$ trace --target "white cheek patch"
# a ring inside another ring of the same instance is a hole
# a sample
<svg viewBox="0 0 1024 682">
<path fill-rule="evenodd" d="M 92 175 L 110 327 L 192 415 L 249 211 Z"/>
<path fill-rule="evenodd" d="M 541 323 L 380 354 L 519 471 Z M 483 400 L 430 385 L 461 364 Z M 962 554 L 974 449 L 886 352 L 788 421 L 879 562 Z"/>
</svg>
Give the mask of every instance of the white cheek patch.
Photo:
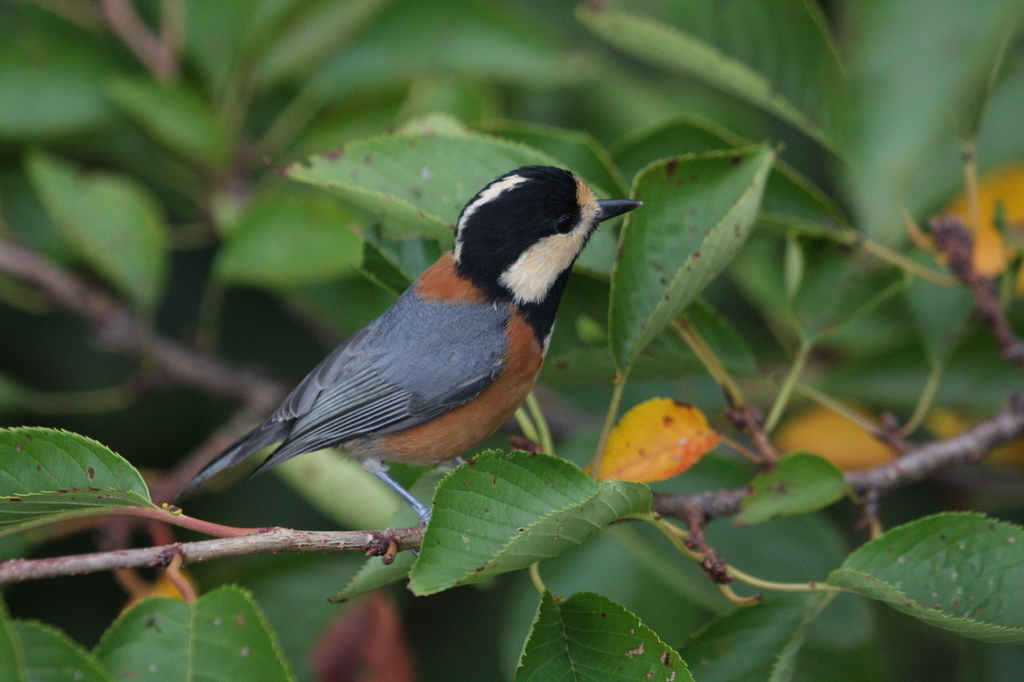
<svg viewBox="0 0 1024 682">
<path fill-rule="evenodd" d="M 543 238 L 522 253 L 518 259 L 501 274 L 498 282 L 509 291 L 517 304 L 530 303 L 538 303 L 544 299 L 561 273 L 568 269 L 583 246 L 591 226 L 585 222 L 566 234 L 554 234 Z"/>
<path fill-rule="evenodd" d="M 518 175 L 511 175 L 492 184 L 479 193 L 476 199 L 464 208 L 456 229 L 456 237 L 453 252 L 453 260 L 459 263 L 462 244 L 460 237 L 461 231 L 468 220 L 479 207 L 495 199 L 505 192 L 526 181 L 525 177 Z"/>
</svg>

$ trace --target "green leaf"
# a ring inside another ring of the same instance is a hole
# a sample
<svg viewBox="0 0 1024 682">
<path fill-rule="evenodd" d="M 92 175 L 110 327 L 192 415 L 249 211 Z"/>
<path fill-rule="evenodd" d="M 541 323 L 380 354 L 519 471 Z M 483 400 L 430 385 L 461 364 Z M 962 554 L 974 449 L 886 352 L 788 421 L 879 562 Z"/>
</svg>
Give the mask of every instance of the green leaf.
<svg viewBox="0 0 1024 682">
<path fill-rule="evenodd" d="M 721 149 L 746 147 L 752 144 L 751 140 L 744 138 L 714 122 L 687 115 L 629 135 L 615 146 L 615 160 L 628 176 L 633 176 L 653 161 L 685 153 L 698 153 Z M 817 233 L 848 221 L 830 198 L 784 161 L 777 159 L 766 183 L 759 219 L 761 223 L 796 227 Z"/>
<path fill-rule="evenodd" d="M 699 298 L 686 309 L 685 314 L 697 331 L 726 368 L 732 371 L 750 375 L 756 373 L 756 360 L 753 352 L 741 333 L 735 328 L 729 320 L 720 314 L 704 298 Z"/>
<path fill-rule="evenodd" d="M 808 626 L 831 600 L 833 594 L 819 593 L 809 595 L 769 597 L 757 605 L 737 608 L 712 620 L 683 645 L 679 653 L 700 682 L 787 682 L 792 678 L 796 655 L 804 641 Z"/>
<path fill-rule="evenodd" d="M 579 592 L 565 600 L 557 599 L 545 590 L 530 635 L 525 645 L 515 677 L 516 682 L 554 682 L 563 680 L 604 682 L 646 680 L 692 682 L 692 677 L 676 651 L 668 646 L 633 614 L 609 599 L 593 593 Z"/>
<path fill-rule="evenodd" d="M 303 75 L 330 55 L 343 49 L 349 42 L 391 0 L 352 0 L 341 3 L 330 0 L 320 0 L 306 5 L 280 29 L 273 43 L 258 53 L 259 61 L 255 69 L 255 79 L 264 87 L 290 77 Z"/>
<path fill-rule="evenodd" d="M 438 239 L 447 245 L 452 242 L 454 224 L 465 203 L 491 180 L 522 165 L 558 165 L 550 157 L 519 144 L 477 134 L 426 133 L 419 135 L 390 135 L 353 142 L 333 152 L 311 157 L 306 164 L 291 165 L 285 172 L 288 177 L 326 188 L 361 209 L 393 221 L 417 235 Z"/>
<path fill-rule="evenodd" d="M 123 678 L 144 682 L 197 682 L 208 679 L 243 680 L 247 682 L 290 682 L 293 678 L 263 617 L 248 592 L 236 587 L 221 587 L 201 597 L 193 604 L 160 597 L 142 600 L 119 617 L 103 636 L 94 653 L 106 668 Z"/>
<path fill-rule="evenodd" d="M 658 19 L 633 14 L 618 8 L 632 9 L 631 3 L 611 2 L 611 9 L 584 4 L 577 7 L 577 17 L 601 38 L 636 57 L 669 69 L 694 76 L 790 123 L 827 147 L 835 149 L 830 137 L 829 90 L 843 88 L 843 75 L 819 9 L 810 2 L 734 2 L 723 6 L 711 0 L 665 4 Z"/>
<path fill-rule="evenodd" d="M 30 681 L 50 681 L 111 682 L 113 678 L 104 670 L 93 656 L 59 630 L 41 623 L 26 621 L 14 621 L 13 628 L 21 643 L 24 654 L 25 680 Z"/>
<path fill-rule="evenodd" d="M 741 510 L 734 522 L 741 525 L 751 525 L 782 516 L 801 514 L 821 509 L 841 499 L 850 490 L 841 471 L 823 457 L 803 452 L 795 452 L 780 458 L 770 472 L 758 475 L 750 483 L 752 490 L 741 502 Z"/>
<path fill-rule="evenodd" d="M 892 529 L 858 549 L 828 578 L 828 583 L 886 603 L 931 625 L 984 641 L 1024 643 L 1024 528 L 975 513 L 938 513 Z"/>
<path fill-rule="evenodd" d="M 5 10 L 4 31 L 0 43 L 0 138 L 37 139 L 58 137 L 93 130 L 108 123 L 114 113 L 103 95 L 103 77 L 118 65 L 100 46 L 100 41 L 55 22 L 42 21 L 29 9 L 6 5 Z"/>
<path fill-rule="evenodd" d="M 40 151 L 32 151 L 26 158 L 27 171 L 49 214 L 88 262 L 138 305 L 149 311 L 155 307 L 166 276 L 167 265 L 165 228 L 159 205 L 146 188 L 129 177 L 101 172 L 82 174 L 72 165 Z"/>
<path fill-rule="evenodd" d="M 358 572 L 348 583 L 342 591 L 330 598 L 330 602 L 343 602 L 370 591 L 402 580 L 408 575 L 415 559 L 411 551 L 398 553 L 390 565 L 383 564 L 379 557 L 368 557 Z M 417 499 L 429 505 L 439 480 L 449 472 L 443 467 L 436 467 L 427 471 L 408 489 Z M 419 519 L 411 507 L 403 502 L 399 504 L 387 528 L 405 528 L 419 525 Z"/>
<path fill-rule="evenodd" d="M 609 296 L 608 283 L 595 278 L 574 273 L 570 278 L 561 302 L 546 361 L 542 368 L 541 381 L 545 383 L 610 383 L 617 369 L 608 350 L 606 326 Z M 680 376 L 700 370 L 701 366 L 682 341 L 669 331 L 664 331 L 656 337 L 636 361 L 630 376 L 635 380 Z M 598 335 L 602 341 L 595 345 Z"/>
<path fill-rule="evenodd" d="M 63 519 L 102 514 L 114 507 L 157 508 L 150 501 L 148 489 L 137 471 L 125 460 L 97 442 L 72 433 L 41 428 L 0 428 L 0 536 Z"/>
<path fill-rule="evenodd" d="M 539 569 L 545 585 L 553 594 L 569 595 L 582 591 L 596 593 L 614 601 L 636 615 L 666 642 L 680 642 L 706 620 L 705 602 L 714 610 L 722 607 L 721 593 L 707 580 L 689 570 L 688 562 L 664 561 L 665 542 L 663 534 L 649 524 L 612 524 L 583 544 L 543 562 Z M 508 680 L 513 677 L 537 611 L 538 594 L 536 587 L 524 571 L 502 580 L 503 602 L 500 650 L 503 672 Z M 654 538 L 649 556 L 630 551 L 630 542 L 634 535 Z"/>
<path fill-rule="evenodd" d="M 255 202 L 241 218 L 236 228 L 227 235 L 215 262 L 214 273 L 219 280 L 226 283 L 282 288 L 354 275 L 362 260 L 363 244 L 350 228 L 363 222 L 361 215 L 344 206 L 335 198 L 311 191 L 287 192 L 278 191 Z"/>
<path fill-rule="evenodd" d="M 283 479 L 312 506 L 343 528 L 375 529 L 383 527 L 393 515 L 398 505 L 397 497 L 377 479 L 363 469 L 358 462 L 341 454 L 336 450 L 330 448 L 304 454 L 301 458 L 290 459 L 274 467 L 273 471 Z"/>
<path fill-rule="evenodd" d="M 918 335 L 932 366 L 943 366 L 963 339 L 968 329 L 970 319 L 975 309 L 974 298 L 965 286 L 943 286 L 914 277 L 903 290 L 903 297 L 909 308 Z M 923 257 L 919 261 L 926 262 Z"/>
<path fill-rule="evenodd" d="M 624 196 L 628 191 L 628 185 L 608 153 L 601 144 L 588 133 L 521 121 L 502 120 L 486 122 L 480 126 L 485 132 L 530 146 L 547 154 L 588 182 L 598 194 L 611 198 L 610 191 L 616 196 Z"/>
<path fill-rule="evenodd" d="M 25 386 L 8 375 L 4 373 L 0 372 L 0 410 L 13 410 L 24 409 L 30 402 L 31 391 Z"/>
<path fill-rule="evenodd" d="M 12 682 L 28 682 L 25 666 L 24 653 L 21 642 L 16 633 L 15 624 L 9 617 L 5 602 L 0 598 L 0 679 Z"/>
<path fill-rule="evenodd" d="M 488 451 L 462 465 L 442 480 L 434 497 L 433 516 L 425 532 L 421 553 L 410 574 L 410 589 L 417 595 L 432 594 L 460 584 L 474 583 L 505 572 L 521 568 L 580 544 L 607 524 L 631 514 L 644 513 L 650 509 L 651 495 L 647 486 L 623 481 L 597 482 L 570 463 L 547 455 L 515 452 L 507 456 L 498 451 Z"/>
<path fill-rule="evenodd" d="M 414 238 L 399 240 L 384 239 L 377 228 L 370 228 L 363 232 L 363 260 L 359 271 L 384 289 L 396 296 L 405 291 L 420 274 L 440 257 L 441 251 L 436 241 Z"/>
<path fill-rule="evenodd" d="M 847 18 L 851 94 L 848 132 L 845 148 L 850 164 L 844 168 L 858 220 L 868 235 L 886 244 L 906 240 L 897 209 L 899 203 L 907 200 L 909 190 L 936 172 L 932 162 L 936 149 L 958 144 L 957 116 L 974 103 L 987 82 L 992 66 L 1008 32 L 1024 18 L 1024 5 L 1017 0 L 982 0 L 970 4 L 954 0 L 893 0 L 885 2 L 858 0 L 849 3 Z M 934 205 L 911 207 L 916 217 L 934 209 Z M 956 165 L 956 156 L 942 158 Z M 904 28 L 914 26 L 912 37 Z"/>
<path fill-rule="evenodd" d="M 396 296 L 366 278 L 356 278 L 310 284 L 305 286 L 276 291 L 277 296 L 291 308 L 330 329 L 339 338 L 345 338 L 355 333 L 378 317 L 396 300 Z"/>
<path fill-rule="evenodd" d="M 185 83 L 160 84 L 150 78 L 116 78 L 108 85 L 107 94 L 117 107 L 146 131 L 149 135 L 163 144 L 169 149 L 189 159 L 201 162 L 213 167 L 218 167 L 226 160 L 227 144 L 216 117 L 198 93 Z"/>
<path fill-rule="evenodd" d="M 775 155 L 762 145 L 752 149 L 681 156 L 653 163 L 635 179 L 631 198 L 644 201 L 644 206 L 626 219 L 620 241 L 620 255 L 613 273 L 609 315 L 610 343 L 613 357 L 620 371 L 626 371 L 653 338 L 669 324 L 725 267 L 742 245 L 756 217 L 765 183 Z"/>
<path fill-rule="evenodd" d="M 581 82 L 595 71 L 588 62 L 568 52 L 556 31 L 548 30 L 544 14 L 531 12 L 519 3 L 482 3 L 471 0 L 432 0 L 428 3 L 396 2 L 387 7 L 361 37 L 318 71 L 311 85 L 325 99 L 360 88 L 375 90 L 404 83 L 424 74 L 457 74 L 476 81 L 518 85 L 532 90 Z"/>
</svg>

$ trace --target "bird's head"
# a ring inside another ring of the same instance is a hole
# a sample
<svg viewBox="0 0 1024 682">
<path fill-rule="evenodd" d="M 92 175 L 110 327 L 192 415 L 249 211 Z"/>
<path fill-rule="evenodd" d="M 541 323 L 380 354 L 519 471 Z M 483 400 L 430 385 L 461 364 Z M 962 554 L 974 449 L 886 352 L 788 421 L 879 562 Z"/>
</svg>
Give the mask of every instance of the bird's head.
<svg viewBox="0 0 1024 682">
<path fill-rule="evenodd" d="M 489 298 L 496 300 L 511 300 L 519 306 L 534 306 L 552 302 L 556 306 L 571 266 L 600 222 L 636 208 L 641 202 L 626 200 L 600 200 L 581 179 L 569 171 L 549 166 L 525 166 L 509 172 L 491 182 L 473 197 L 462 210 L 457 225 L 453 256 L 459 273 L 483 289 Z"/>
</svg>

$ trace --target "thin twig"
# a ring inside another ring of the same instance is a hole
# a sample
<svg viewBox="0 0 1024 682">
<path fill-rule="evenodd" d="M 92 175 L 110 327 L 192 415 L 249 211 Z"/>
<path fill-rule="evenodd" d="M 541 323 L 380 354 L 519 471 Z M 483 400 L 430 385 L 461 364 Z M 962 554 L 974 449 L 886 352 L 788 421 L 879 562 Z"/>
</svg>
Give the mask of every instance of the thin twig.
<svg viewBox="0 0 1024 682">
<path fill-rule="evenodd" d="M 742 407 L 730 407 L 725 410 L 725 415 L 739 431 L 748 437 L 755 451 L 766 465 L 771 466 L 777 461 L 779 454 L 771 442 L 764 428 L 762 414 L 758 409 L 750 405 L 746 405 Z"/>
<path fill-rule="evenodd" d="M 173 44 L 165 42 L 144 23 L 135 10 L 130 0 L 100 0 L 100 5 L 105 19 L 110 28 L 142 63 L 158 80 L 165 81 L 171 80 L 178 75 L 177 55 Z"/>
<path fill-rule="evenodd" d="M 972 262 L 973 241 L 970 233 L 958 217 L 949 215 L 932 219 L 929 223 L 930 230 L 939 248 L 946 257 L 949 266 L 956 276 L 968 286 L 975 298 L 976 310 L 986 325 L 990 327 L 999 346 L 1004 360 L 1015 363 L 1024 368 L 1024 342 L 1015 335 L 1006 318 L 1000 305 L 997 289 L 993 280 L 978 273 Z"/>
<path fill-rule="evenodd" d="M 0 562 L 0 584 L 119 569 L 149 567 L 166 568 L 176 556 L 181 557 L 181 566 L 209 560 L 248 555 L 284 552 L 294 553 L 360 551 L 372 556 L 383 556 L 392 544 L 399 550 L 408 550 L 419 546 L 422 536 L 422 527 L 378 531 L 307 531 L 278 528 L 243 536 L 126 550 L 40 559 L 16 559 Z"/>
<path fill-rule="evenodd" d="M 979 461 L 996 447 L 1024 437 L 1024 394 L 1011 394 L 1006 401 L 1003 411 L 988 420 L 982 421 L 958 436 L 914 447 L 899 458 L 866 471 L 846 473 L 845 479 L 859 492 L 875 491 L 879 496 L 896 488 L 921 481 L 939 471 Z M 659 515 L 687 520 L 688 509 L 696 505 L 708 521 L 735 515 L 749 487 L 691 494 L 656 495 L 652 509 Z"/>
<path fill-rule="evenodd" d="M 0 271 L 37 288 L 60 306 L 84 318 L 96 328 L 100 344 L 104 349 L 139 357 L 143 351 L 143 340 L 146 335 L 138 319 L 128 307 L 107 293 L 86 283 L 80 278 L 65 271 L 31 249 L 0 239 Z M 166 337 L 156 336 L 151 341 L 152 355 L 163 375 L 177 383 L 196 387 L 216 396 L 265 402 L 272 396 L 283 396 L 288 388 L 252 370 L 234 366 L 219 358 L 202 354 Z"/>
</svg>

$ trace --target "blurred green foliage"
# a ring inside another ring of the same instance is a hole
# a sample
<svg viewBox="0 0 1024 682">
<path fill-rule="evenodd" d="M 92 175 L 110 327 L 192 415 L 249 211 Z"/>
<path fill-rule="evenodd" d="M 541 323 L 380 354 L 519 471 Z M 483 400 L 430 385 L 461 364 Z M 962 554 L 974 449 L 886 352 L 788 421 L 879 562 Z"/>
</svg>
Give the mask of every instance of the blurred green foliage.
<svg viewBox="0 0 1024 682">
<path fill-rule="evenodd" d="M 905 422 L 933 404 L 971 421 L 989 415 L 1022 380 L 972 314 L 968 291 L 934 282 L 947 274 L 941 261 L 909 240 L 898 209 L 922 225 L 963 187 L 965 149 L 981 171 L 1024 160 L 1024 5 L 1018 0 L 587 0 L 171 0 L 0 0 L 0 239 L 25 245 L 130 303 L 147 330 L 294 382 L 333 345 L 374 318 L 451 243 L 450 227 L 463 203 L 491 178 L 524 163 L 549 163 L 573 169 L 605 197 L 638 196 L 648 204 L 624 225 L 601 228 L 580 258 L 565 295 L 539 390 L 561 456 L 583 466 L 593 453 L 610 400 L 621 410 L 657 394 L 693 403 L 726 433 L 722 393 L 670 324 L 683 312 L 753 402 L 777 421 L 807 402 L 796 383 Z M 996 682 L 1020 678 L 1020 647 L 961 639 L 911 616 L 978 636 L 1021 626 L 1013 609 L 1001 608 L 997 625 L 962 626 L 947 612 L 901 614 L 859 597 L 775 596 L 756 609 L 737 610 L 650 526 L 615 524 L 540 566 L 548 589 L 571 600 L 541 599 L 523 570 L 424 598 L 390 587 L 421 680 L 512 680 L 539 604 L 519 679 L 543 679 L 547 647 L 564 647 L 570 659 L 591 644 L 582 633 L 612 609 L 618 620 L 599 640 L 613 647 L 639 626 L 647 643 L 675 646 L 698 680 L 871 680 Z M 0 270 L 0 425 L 63 428 L 98 440 L 156 481 L 227 420 L 235 406 L 215 395 L 155 381 L 151 367 L 102 350 L 89 327 Z M 191 608 L 244 612 L 264 645 L 266 679 L 327 680 L 321 649 L 351 641 L 334 629 L 357 602 L 326 604 L 361 569 L 356 557 L 301 555 L 236 559 L 191 569 L 205 597 L 191 606 L 145 602 L 176 638 L 217 638 L 186 626 Z M 136 608 L 93 649 L 126 599 L 110 575 L 19 584 L 3 591 L 12 619 L 0 612 L 0 679 L 23 680 L 74 668 L 85 679 L 108 680 L 104 666 L 151 644 Z M 885 546 L 866 542 L 853 505 L 843 503 L 741 529 L 725 519 L 708 526 L 708 540 L 732 565 L 771 581 L 822 581 L 841 566 L 846 585 L 890 602 L 923 590 L 879 587 L 868 573 Z M 336 528 L 390 516 L 394 504 L 383 491 L 346 494 L 373 485 L 357 469 L 314 460 L 189 502 L 188 514 L 231 525 Z M 1024 522 L 1021 470 L 974 470 L 886 497 L 880 520 L 889 528 L 947 508 L 969 508 Z M 750 484 L 755 468 L 724 447 L 654 491 L 695 492 Z M 67 525 L 0 539 L 0 558 L 94 551 L 98 543 Z M 391 583 L 407 574 L 411 557 L 401 556 L 393 569 L 365 567 L 354 585 Z M 1002 304 L 1016 329 L 1024 328 L 1024 309 L 1006 284 Z M 882 567 L 874 577 L 914 579 L 923 563 Z M 964 560 L 979 571 L 994 560 L 980 551 Z M 920 524 L 884 536 L 908 543 Z M 396 475 L 411 484 L 422 472 L 396 466 Z M 931 517 L 972 529 L 973 517 Z M 816 497 L 815 509 L 835 499 L 834 487 Z M 426 496 L 438 474 L 420 480 Z M 479 449 L 505 445 L 497 435 Z"/>
</svg>

